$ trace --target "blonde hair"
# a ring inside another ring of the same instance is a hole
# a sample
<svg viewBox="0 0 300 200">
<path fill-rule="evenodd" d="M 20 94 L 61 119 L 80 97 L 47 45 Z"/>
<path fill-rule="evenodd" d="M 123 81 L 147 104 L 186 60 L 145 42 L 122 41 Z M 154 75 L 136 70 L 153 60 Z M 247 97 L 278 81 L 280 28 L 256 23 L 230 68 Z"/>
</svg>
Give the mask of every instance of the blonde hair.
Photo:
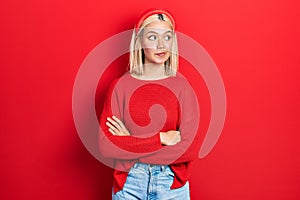
<svg viewBox="0 0 300 200">
<path fill-rule="evenodd" d="M 174 26 L 169 18 L 164 14 L 155 14 L 146 18 L 139 27 L 135 27 L 133 31 L 131 40 L 130 45 L 130 57 L 129 59 L 130 73 L 138 76 L 143 74 L 144 54 L 142 47 L 141 40 L 143 32 L 145 27 L 151 23 L 157 21 L 165 21 L 171 25 L 173 38 L 171 48 L 170 56 L 166 62 L 165 63 L 165 74 L 168 76 L 175 76 L 178 68 L 178 49 L 176 33 L 175 34 Z"/>
</svg>

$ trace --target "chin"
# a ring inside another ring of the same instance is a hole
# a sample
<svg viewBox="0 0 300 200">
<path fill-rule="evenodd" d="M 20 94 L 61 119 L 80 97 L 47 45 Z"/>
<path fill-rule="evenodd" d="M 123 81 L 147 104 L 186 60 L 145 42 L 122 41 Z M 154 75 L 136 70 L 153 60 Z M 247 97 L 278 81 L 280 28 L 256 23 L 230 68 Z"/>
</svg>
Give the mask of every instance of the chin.
<svg viewBox="0 0 300 200">
<path fill-rule="evenodd" d="M 159 64 L 163 64 L 167 61 L 158 61 L 156 62 L 153 63 Z"/>
<path fill-rule="evenodd" d="M 168 59 L 155 59 L 154 58 L 153 63 L 160 64 L 164 64 L 167 60 Z"/>
</svg>

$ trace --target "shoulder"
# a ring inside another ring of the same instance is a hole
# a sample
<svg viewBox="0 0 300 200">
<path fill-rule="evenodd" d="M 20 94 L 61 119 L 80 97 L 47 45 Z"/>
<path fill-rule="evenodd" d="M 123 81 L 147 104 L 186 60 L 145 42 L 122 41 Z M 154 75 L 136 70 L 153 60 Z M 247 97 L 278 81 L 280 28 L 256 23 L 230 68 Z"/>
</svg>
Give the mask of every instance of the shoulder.
<svg viewBox="0 0 300 200">
<path fill-rule="evenodd" d="M 128 79 L 130 75 L 129 73 L 126 73 L 124 74 L 120 77 L 113 79 L 113 81 L 109 84 L 109 88 L 111 88 L 113 90 L 122 89 L 122 86 L 123 88 L 126 82 L 127 84 L 128 80 Z"/>
<path fill-rule="evenodd" d="M 188 79 L 178 72 L 176 75 L 177 76 L 174 76 L 170 77 L 171 82 L 182 89 L 191 88 L 191 85 Z"/>
</svg>

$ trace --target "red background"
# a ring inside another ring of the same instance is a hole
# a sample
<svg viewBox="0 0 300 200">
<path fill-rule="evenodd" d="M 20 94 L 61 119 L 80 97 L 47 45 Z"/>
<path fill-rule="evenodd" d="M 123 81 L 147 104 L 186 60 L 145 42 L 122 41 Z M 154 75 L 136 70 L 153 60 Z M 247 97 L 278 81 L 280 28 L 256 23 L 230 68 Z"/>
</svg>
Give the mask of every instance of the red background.
<svg viewBox="0 0 300 200">
<path fill-rule="evenodd" d="M 0 64 L 1 119 L 0 154 L 0 199 L 110 199 L 111 185 L 111 169 L 103 165 L 90 155 L 81 142 L 75 128 L 72 115 L 72 90 L 76 74 L 83 60 L 94 47 L 112 35 L 131 28 L 141 12 L 150 7 L 166 8 L 172 12 L 178 24 L 178 30 L 192 37 L 205 47 L 216 63 L 223 77 L 227 94 L 227 114 L 225 126 L 219 141 L 208 157 L 197 161 L 191 182 L 191 199 L 218 200 L 256 199 L 263 200 L 300 200 L 300 137 L 299 133 L 300 89 L 300 58 L 298 49 L 300 45 L 300 6 L 297 0 L 270 0 L 234 1 L 214 0 L 198 1 L 194 0 L 182 1 L 138 1 L 134 0 L 122 1 L 69 1 L 7 0 L 0 3 L 0 43 L 1 47 Z"/>
</svg>

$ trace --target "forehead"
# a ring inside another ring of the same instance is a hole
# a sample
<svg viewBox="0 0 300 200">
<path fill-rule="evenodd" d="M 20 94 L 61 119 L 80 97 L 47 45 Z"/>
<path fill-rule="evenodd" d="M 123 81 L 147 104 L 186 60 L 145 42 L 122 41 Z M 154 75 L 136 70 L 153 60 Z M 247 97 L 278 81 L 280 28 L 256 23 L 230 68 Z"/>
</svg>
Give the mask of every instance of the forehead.
<svg viewBox="0 0 300 200">
<path fill-rule="evenodd" d="M 153 22 L 152 22 L 145 27 L 144 30 L 146 33 L 152 31 L 152 32 L 163 33 L 167 32 L 172 31 L 172 29 L 169 23 L 164 21 L 155 21 Z"/>
</svg>

